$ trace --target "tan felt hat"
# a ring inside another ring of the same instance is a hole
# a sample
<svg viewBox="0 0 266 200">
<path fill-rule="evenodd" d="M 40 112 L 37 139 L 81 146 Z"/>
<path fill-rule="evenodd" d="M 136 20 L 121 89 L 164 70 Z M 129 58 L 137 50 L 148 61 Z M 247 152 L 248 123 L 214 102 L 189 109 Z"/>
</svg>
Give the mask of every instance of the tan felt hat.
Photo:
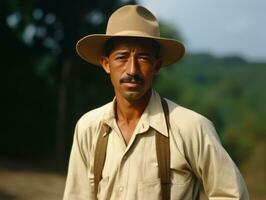
<svg viewBox="0 0 266 200">
<path fill-rule="evenodd" d="M 107 25 L 106 34 L 94 34 L 86 36 L 81 39 L 77 42 L 76 47 L 77 52 L 81 58 L 88 62 L 96 65 L 100 65 L 99 61 L 102 55 L 103 57 L 103 50 L 105 42 L 109 39 L 115 37 L 136 37 L 152 39 L 157 42 L 160 46 L 160 57 L 162 60 L 162 67 L 167 66 L 174 63 L 183 57 L 185 50 L 184 45 L 180 42 L 176 40 L 167 38 L 161 38 L 160 35 L 159 23 L 155 17 L 150 11 L 143 7 L 138 5 L 127 5 L 120 8 L 113 13 L 110 17 Z"/>
</svg>

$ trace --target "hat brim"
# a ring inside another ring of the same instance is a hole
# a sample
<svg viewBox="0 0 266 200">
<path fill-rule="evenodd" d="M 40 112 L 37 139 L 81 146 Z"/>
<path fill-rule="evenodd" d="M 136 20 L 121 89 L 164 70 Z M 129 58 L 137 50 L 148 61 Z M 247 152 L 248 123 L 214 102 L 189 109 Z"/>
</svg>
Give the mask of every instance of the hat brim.
<svg viewBox="0 0 266 200">
<path fill-rule="evenodd" d="M 157 37 L 142 36 L 134 35 L 131 36 L 127 35 L 113 35 L 97 34 L 93 34 L 84 37 L 79 40 L 76 45 L 76 50 L 79 56 L 86 61 L 92 64 L 96 65 L 101 66 L 100 61 L 101 56 L 103 56 L 103 50 L 105 42 L 111 38 L 116 37 L 128 37 L 152 39 L 156 41 L 160 46 L 160 57 L 162 61 L 162 67 L 164 67 L 173 64 L 179 60 L 183 57 L 185 53 L 185 49 L 184 45 L 180 42 L 176 40 L 172 39 Z"/>
</svg>

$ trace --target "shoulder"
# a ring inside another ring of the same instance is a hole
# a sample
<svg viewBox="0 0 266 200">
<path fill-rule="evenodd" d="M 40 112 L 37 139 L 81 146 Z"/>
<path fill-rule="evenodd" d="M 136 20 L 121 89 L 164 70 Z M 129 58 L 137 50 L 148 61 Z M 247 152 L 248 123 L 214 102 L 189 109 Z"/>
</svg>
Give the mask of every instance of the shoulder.
<svg viewBox="0 0 266 200">
<path fill-rule="evenodd" d="M 79 134 L 83 134 L 85 132 L 90 132 L 93 130 L 98 129 L 101 125 L 103 120 L 106 113 L 110 108 L 112 106 L 112 102 L 110 102 L 98 108 L 97 108 L 90 111 L 81 116 L 76 125 L 76 132 L 78 128 L 78 130 Z"/>
<path fill-rule="evenodd" d="M 170 116 L 175 121 L 173 122 L 178 123 L 183 126 L 192 125 L 192 124 L 195 125 L 205 123 L 212 123 L 207 118 L 200 114 L 194 111 L 179 105 L 175 103 L 170 100 L 167 100 L 168 106 L 169 106 Z"/>
<path fill-rule="evenodd" d="M 205 135 L 207 135 L 214 138 L 219 140 L 216 131 L 212 122 L 208 119 L 202 115 L 198 113 L 187 108 L 181 106 L 169 100 L 167 100 L 169 108 L 170 114 L 170 120 L 173 131 L 179 133 L 183 139 L 188 139 L 186 140 L 194 139 L 198 137 L 202 137 Z"/>
</svg>

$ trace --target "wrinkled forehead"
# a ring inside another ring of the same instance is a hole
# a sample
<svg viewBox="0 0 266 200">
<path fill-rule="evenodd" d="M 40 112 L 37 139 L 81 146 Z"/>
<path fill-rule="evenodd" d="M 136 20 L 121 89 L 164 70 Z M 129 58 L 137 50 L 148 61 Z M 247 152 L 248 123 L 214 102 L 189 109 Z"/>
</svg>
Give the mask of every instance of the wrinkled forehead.
<svg viewBox="0 0 266 200">
<path fill-rule="evenodd" d="M 130 49 L 134 48 L 147 53 L 154 54 L 155 57 L 158 57 L 159 53 L 160 47 L 158 43 L 151 39 L 142 38 L 132 37 L 115 37 L 113 38 L 108 40 L 105 45 L 104 52 L 105 56 L 109 56 L 112 51 L 120 49 Z"/>
</svg>

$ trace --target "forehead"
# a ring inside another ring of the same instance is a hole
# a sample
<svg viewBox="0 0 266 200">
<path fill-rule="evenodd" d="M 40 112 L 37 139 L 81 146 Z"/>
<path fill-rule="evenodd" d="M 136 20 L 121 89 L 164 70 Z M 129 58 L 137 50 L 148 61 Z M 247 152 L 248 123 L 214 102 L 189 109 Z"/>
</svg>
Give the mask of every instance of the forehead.
<svg viewBox="0 0 266 200">
<path fill-rule="evenodd" d="M 156 52 L 156 46 L 155 42 L 149 39 L 139 38 L 115 38 L 111 40 L 110 53 L 111 53 L 118 50 L 125 50 L 134 49 L 143 52 L 153 54 L 157 53 Z"/>
</svg>

